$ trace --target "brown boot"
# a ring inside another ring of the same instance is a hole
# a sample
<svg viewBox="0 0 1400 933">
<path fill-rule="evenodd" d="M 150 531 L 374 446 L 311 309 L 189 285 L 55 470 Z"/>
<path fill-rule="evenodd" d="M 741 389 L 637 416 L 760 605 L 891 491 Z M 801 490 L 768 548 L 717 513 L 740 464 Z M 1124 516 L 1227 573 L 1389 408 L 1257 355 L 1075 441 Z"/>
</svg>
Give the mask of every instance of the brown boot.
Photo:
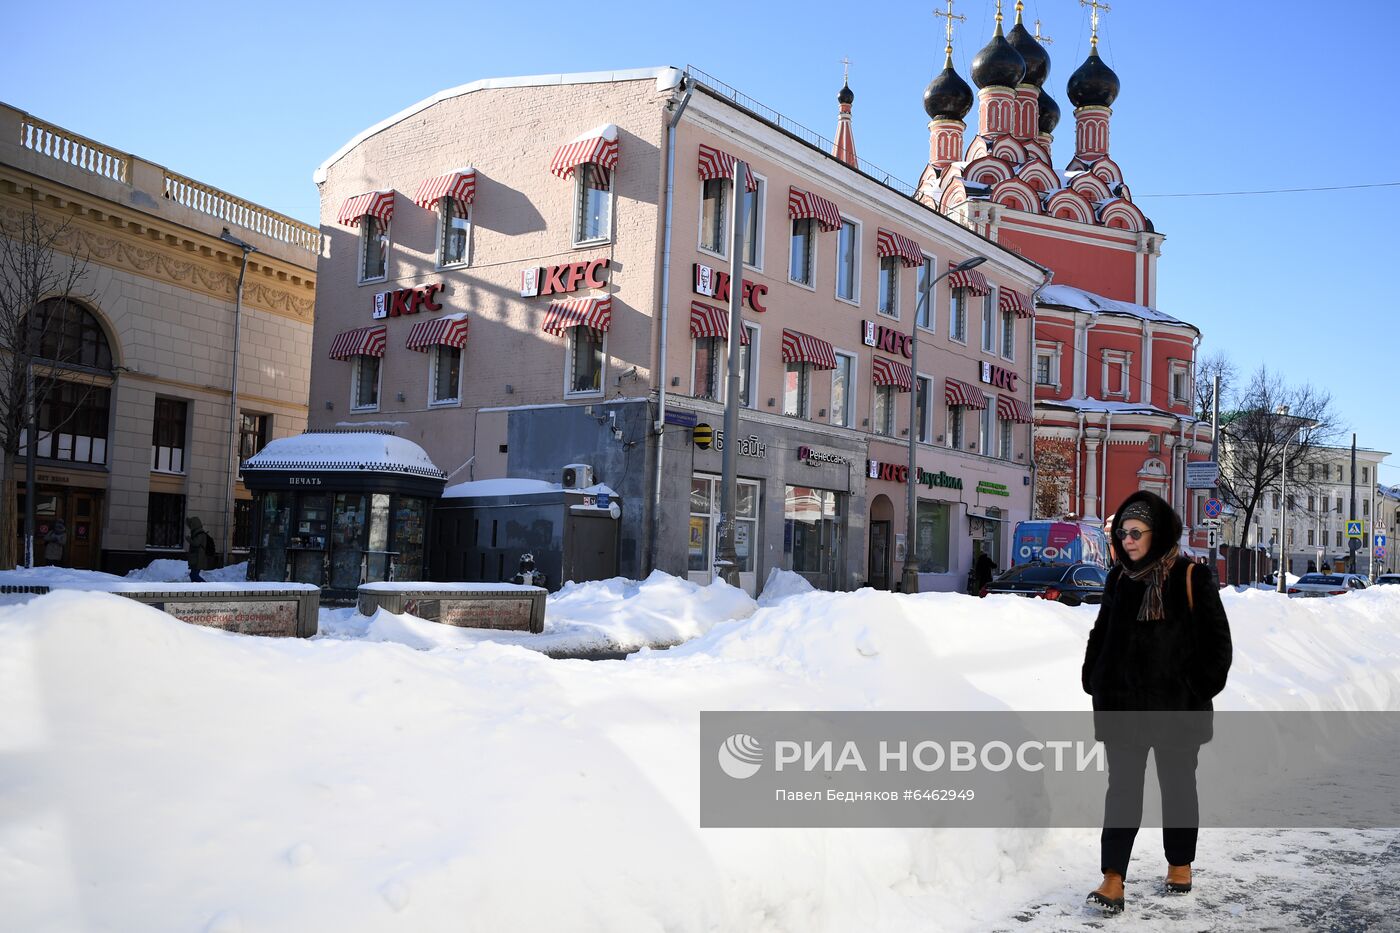
<svg viewBox="0 0 1400 933">
<path fill-rule="evenodd" d="M 1101 885 L 1087 896 L 1087 902 L 1091 905 L 1097 906 L 1106 914 L 1117 914 L 1124 911 L 1124 876 L 1116 872 L 1106 871 Z"/>
<path fill-rule="evenodd" d="M 1192 888 L 1191 867 L 1189 863 L 1184 865 L 1169 865 L 1165 880 L 1166 890 L 1170 893 L 1188 893 Z"/>
</svg>

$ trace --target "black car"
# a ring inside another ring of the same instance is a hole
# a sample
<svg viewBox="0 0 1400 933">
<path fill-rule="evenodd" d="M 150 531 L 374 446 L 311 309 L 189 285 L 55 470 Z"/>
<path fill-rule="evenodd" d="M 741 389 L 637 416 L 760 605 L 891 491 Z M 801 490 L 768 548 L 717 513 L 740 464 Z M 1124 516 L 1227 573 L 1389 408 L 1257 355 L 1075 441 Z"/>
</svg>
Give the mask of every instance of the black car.
<svg viewBox="0 0 1400 933">
<path fill-rule="evenodd" d="M 1096 604 L 1102 601 L 1107 572 L 1097 565 L 1085 563 L 1055 564 L 1032 562 L 1014 566 L 982 589 L 979 595 L 1012 594 L 1058 601 L 1069 605 Z"/>
</svg>

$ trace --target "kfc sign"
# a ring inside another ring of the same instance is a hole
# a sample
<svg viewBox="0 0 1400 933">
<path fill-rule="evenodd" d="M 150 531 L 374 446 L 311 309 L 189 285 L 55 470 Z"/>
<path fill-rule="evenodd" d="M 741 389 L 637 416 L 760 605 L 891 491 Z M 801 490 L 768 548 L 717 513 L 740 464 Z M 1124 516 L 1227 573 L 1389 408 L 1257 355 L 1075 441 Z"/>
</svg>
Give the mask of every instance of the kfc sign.
<svg viewBox="0 0 1400 933">
<path fill-rule="evenodd" d="M 898 353 L 907 358 L 912 358 L 912 335 L 900 332 L 872 321 L 861 321 L 862 339 L 865 345 L 879 349 L 891 354 Z"/>
<path fill-rule="evenodd" d="M 381 319 L 416 314 L 423 310 L 434 311 L 442 311 L 442 305 L 434 300 L 435 295 L 444 287 L 442 283 L 434 283 L 429 285 L 377 293 L 374 297 L 373 319 Z"/>
<path fill-rule="evenodd" d="M 588 261 L 581 261 L 546 267 L 532 267 L 522 271 L 521 290 L 521 297 L 530 297 L 573 292 L 581 288 L 600 289 L 608 285 L 604 275 L 610 267 L 610 258 L 603 257 Z"/>
<path fill-rule="evenodd" d="M 981 365 L 981 380 L 985 383 L 1014 393 L 1017 389 L 1018 374 L 1013 371 L 1000 367 L 984 361 Z"/>
<path fill-rule="evenodd" d="M 730 276 L 726 273 L 695 262 L 693 288 L 696 293 L 710 297 L 722 302 L 728 302 L 730 295 Z M 762 313 L 767 310 L 765 300 L 768 290 L 766 285 L 744 279 L 742 298 L 744 303 L 756 313 Z"/>
</svg>

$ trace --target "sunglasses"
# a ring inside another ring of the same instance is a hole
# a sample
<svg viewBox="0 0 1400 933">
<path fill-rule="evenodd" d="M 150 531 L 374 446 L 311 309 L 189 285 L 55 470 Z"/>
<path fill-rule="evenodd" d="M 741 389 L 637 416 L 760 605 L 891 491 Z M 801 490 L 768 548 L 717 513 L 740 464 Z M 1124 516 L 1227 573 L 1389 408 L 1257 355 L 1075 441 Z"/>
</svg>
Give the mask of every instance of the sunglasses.
<svg viewBox="0 0 1400 933">
<path fill-rule="evenodd" d="M 1135 529 L 1118 528 L 1114 533 L 1120 541 L 1130 538 L 1134 541 L 1138 541 L 1146 534 L 1150 534 L 1150 531 L 1144 531 L 1140 529 Z"/>
</svg>

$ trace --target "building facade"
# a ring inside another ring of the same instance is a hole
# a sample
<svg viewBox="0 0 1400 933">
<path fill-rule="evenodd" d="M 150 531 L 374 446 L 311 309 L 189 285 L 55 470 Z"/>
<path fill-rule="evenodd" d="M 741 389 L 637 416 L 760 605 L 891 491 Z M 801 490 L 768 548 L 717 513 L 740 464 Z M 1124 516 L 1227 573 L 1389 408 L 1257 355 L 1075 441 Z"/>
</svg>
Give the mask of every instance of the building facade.
<svg viewBox="0 0 1400 933">
<path fill-rule="evenodd" d="M 121 573 L 157 557 L 184 555 L 187 517 L 199 517 L 223 552 L 237 559 L 249 549 L 249 495 L 237 479 L 237 463 L 273 438 L 300 433 L 305 426 L 319 231 L 227 193 L 0 104 L 0 206 L 6 230 L 16 232 L 32 216 L 46 233 L 58 232 L 54 259 L 60 269 L 76 263 L 86 268 L 68 300 L 44 299 L 31 317 L 43 332 L 35 364 L 51 382 L 37 417 L 36 523 L 42 560 L 44 538 L 62 520 L 66 534 L 61 556 L 48 562 Z M 244 250 L 220 238 L 224 231 L 256 248 L 248 257 L 241 312 L 236 401 L 234 397 L 235 299 Z M 22 456 L 15 476 L 4 478 L 16 499 L 17 537 L 23 536 L 25 472 Z"/>
<path fill-rule="evenodd" d="M 387 426 L 423 447 L 452 483 L 506 477 L 560 482 L 565 465 L 584 464 L 587 481 L 606 484 L 621 500 L 619 572 L 635 578 L 655 568 L 707 582 L 714 571 L 723 445 L 735 444 L 740 476 L 736 535 L 744 587 L 756 591 L 773 568 L 794 570 L 827 589 L 893 585 L 904 560 L 910 391 L 917 395 L 918 558 L 923 589 L 961 589 L 975 550 L 1001 551 L 1030 506 L 1030 296 L 1044 270 L 867 173 L 855 158 L 848 87 L 838 98 L 845 124 L 841 146 L 814 145 L 706 75 L 667 69 L 480 81 L 441 93 L 359 134 L 318 169 L 326 252 L 321 263 L 309 417 L 314 427 Z M 745 161 L 739 438 L 723 437 L 734 159 Z M 979 254 L 984 265 L 938 282 L 927 309 L 917 303 L 923 282 Z M 909 364 L 917 332 L 918 372 Z"/>
</svg>

